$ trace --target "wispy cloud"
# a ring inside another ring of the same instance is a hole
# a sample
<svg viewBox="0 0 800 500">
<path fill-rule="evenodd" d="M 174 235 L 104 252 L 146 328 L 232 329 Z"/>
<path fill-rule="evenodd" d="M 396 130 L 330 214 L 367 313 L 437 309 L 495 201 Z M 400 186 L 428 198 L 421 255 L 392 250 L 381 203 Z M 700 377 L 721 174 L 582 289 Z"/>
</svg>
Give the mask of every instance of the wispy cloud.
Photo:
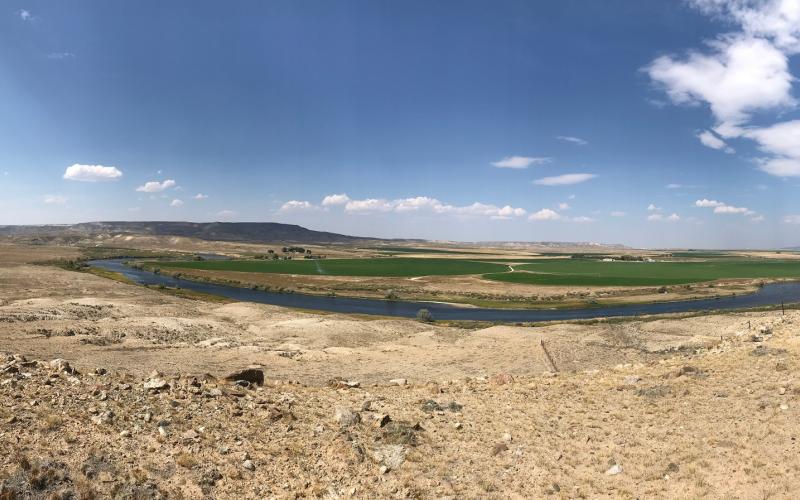
<svg viewBox="0 0 800 500">
<path fill-rule="evenodd" d="M 507 156 L 500 160 L 490 163 L 495 167 L 499 168 L 520 169 L 525 169 L 532 165 L 543 165 L 552 162 L 552 158 L 546 157 L 536 157 L 514 156 Z"/>
<path fill-rule="evenodd" d="M 204 200 L 209 198 L 209 196 L 205 194 L 201 193 L 197 193 L 193 198 L 196 200 Z"/>
<path fill-rule="evenodd" d="M 790 215 L 786 215 L 783 219 L 784 223 L 789 224 L 800 224 L 800 215 L 794 214 Z"/>
<path fill-rule="evenodd" d="M 574 144 L 581 146 L 584 146 L 588 144 L 588 141 L 585 140 L 577 137 L 571 136 L 557 136 L 556 139 Z"/>
<path fill-rule="evenodd" d="M 594 174 L 584 173 L 573 173 L 571 174 L 566 174 L 557 176 L 545 177 L 536 180 L 532 182 L 537 185 L 548 186 L 555 186 L 572 185 L 588 181 L 598 176 Z"/>
<path fill-rule="evenodd" d="M 729 154 L 735 153 L 735 150 L 731 147 L 723 140 L 713 133 L 712 131 L 707 130 L 697 134 L 697 136 L 701 143 L 707 147 L 718 150 L 721 150 Z"/>
<path fill-rule="evenodd" d="M 171 207 L 179 207 L 183 206 L 184 202 L 182 200 L 178 199 L 173 199 L 170 204 Z"/>
<path fill-rule="evenodd" d="M 22 21 L 30 21 L 34 19 L 34 18 L 30 11 L 29 11 L 25 9 L 21 9 L 17 11 L 17 14 Z"/>
<path fill-rule="evenodd" d="M 65 204 L 68 200 L 65 196 L 48 194 L 43 197 L 44 203 L 48 204 L 52 204 L 61 205 Z"/>
<path fill-rule="evenodd" d="M 151 181 L 147 182 L 143 185 L 136 188 L 136 192 L 142 192 L 151 193 L 162 192 L 172 187 L 176 187 L 176 181 L 172 179 L 168 179 L 161 182 L 155 181 Z"/>
<path fill-rule="evenodd" d="M 64 179 L 68 180 L 86 182 L 96 182 L 111 181 L 119 179 L 123 175 L 120 170 L 113 166 L 94 165 L 74 164 L 68 167 L 63 175 Z"/>
<path fill-rule="evenodd" d="M 663 214 L 659 213 L 653 213 L 647 217 L 647 220 L 653 222 L 676 222 L 681 220 L 680 215 L 673 213 L 667 216 Z"/>
<path fill-rule="evenodd" d="M 75 58 L 75 54 L 71 52 L 52 52 L 47 55 L 48 60 L 49 59 L 58 60 L 62 60 L 71 59 Z"/>
</svg>

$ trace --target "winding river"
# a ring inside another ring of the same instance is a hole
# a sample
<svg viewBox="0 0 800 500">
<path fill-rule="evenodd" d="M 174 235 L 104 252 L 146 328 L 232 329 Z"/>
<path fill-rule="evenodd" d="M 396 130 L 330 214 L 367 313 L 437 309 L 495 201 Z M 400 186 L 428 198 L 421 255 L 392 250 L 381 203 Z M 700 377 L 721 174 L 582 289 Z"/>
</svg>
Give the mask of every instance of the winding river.
<svg viewBox="0 0 800 500">
<path fill-rule="evenodd" d="M 140 284 L 174 287 L 227 297 L 235 300 L 322 311 L 405 317 L 415 317 L 420 308 L 428 309 L 436 320 L 469 320 L 507 322 L 529 322 L 567 320 L 718 310 L 725 310 L 771 306 L 800 302 L 800 282 L 784 282 L 768 284 L 752 294 L 710 299 L 570 309 L 507 309 L 469 308 L 430 302 L 397 301 L 269 292 L 218 284 L 206 283 L 176 278 L 130 267 L 123 264 L 127 259 L 91 260 L 88 265 L 119 273 Z"/>
</svg>

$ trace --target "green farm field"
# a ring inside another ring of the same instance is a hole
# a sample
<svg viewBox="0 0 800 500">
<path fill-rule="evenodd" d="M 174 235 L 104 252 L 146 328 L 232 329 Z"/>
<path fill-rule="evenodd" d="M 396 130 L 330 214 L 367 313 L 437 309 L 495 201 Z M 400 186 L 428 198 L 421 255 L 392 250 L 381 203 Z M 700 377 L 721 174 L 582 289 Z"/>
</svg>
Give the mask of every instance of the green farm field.
<svg viewBox="0 0 800 500">
<path fill-rule="evenodd" d="M 594 260 L 570 259 L 551 259 L 514 266 L 515 272 L 495 273 L 483 275 L 485 279 L 514 283 L 546 285 L 577 286 L 659 286 L 703 282 L 727 279 L 751 279 L 800 278 L 800 260 L 747 259 L 723 257 L 718 259 L 688 262 L 605 262 Z"/>
<path fill-rule="evenodd" d="M 508 265 L 460 259 L 449 259 L 383 258 L 378 259 L 335 259 L 313 260 L 278 260 L 274 261 L 256 260 L 206 261 L 192 261 L 148 262 L 148 266 L 157 267 L 257 273 L 271 273 L 305 275 L 354 276 L 375 277 L 410 277 L 434 275 L 440 276 L 496 273 L 508 270 Z"/>
<path fill-rule="evenodd" d="M 594 259 L 523 259 L 503 261 L 431 258 L 383 258 L 267 261 L 263 260 L 174 261 L 147 262 L 148 267 L 230 272 L 286 274 L 321 276 L 402 277 L 476 275 L 488 280 L 521 284 L 571 286 L 655 286 L 685 284 L 730 279 L 757 279 L 800 278 L 800 260 L 763 259 L 724 256 L 694 261 L 640 262 L 605 262 Z"/>
</svg>

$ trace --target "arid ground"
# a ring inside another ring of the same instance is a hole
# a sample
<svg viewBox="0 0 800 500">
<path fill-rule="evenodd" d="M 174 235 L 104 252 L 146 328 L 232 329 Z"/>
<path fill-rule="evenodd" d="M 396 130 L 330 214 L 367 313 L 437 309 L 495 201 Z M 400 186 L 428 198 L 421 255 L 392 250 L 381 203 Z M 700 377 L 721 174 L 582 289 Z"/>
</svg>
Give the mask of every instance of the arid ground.
<svg viewBox="0 0 800 500">
<path fill-rule="evenodd" d="M 0 405 L 0 498 L 164 498 L 409 497 L 432 498 L 650 497 L 791 498 L 800 488 L 800 380 L 800 311 L 749 312 L 528 327 L 483 325 L 466 328 L 404 320 L 313 313 L 247 303 L 219 303 L 185 299 L 150 289 L 32 262 L 75 257 L 75 249 L 63 247 L 24 247 L 8 244 L 0 248 Z M 264 373 L 264 385 L 228 382 L 225 375 L 253 366 Z"/>
</svg>

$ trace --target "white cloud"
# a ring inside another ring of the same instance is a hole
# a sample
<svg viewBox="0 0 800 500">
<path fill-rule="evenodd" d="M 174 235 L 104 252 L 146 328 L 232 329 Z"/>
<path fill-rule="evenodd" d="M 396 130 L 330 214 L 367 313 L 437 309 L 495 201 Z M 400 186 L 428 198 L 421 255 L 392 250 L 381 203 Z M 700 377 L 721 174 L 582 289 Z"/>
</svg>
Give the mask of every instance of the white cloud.
<svg viewBox="0 0 800 500">
<path fill-rule="evenodd" d="M 150 193 L 161 192 L 167 189 L 176 185 L 175 181 L 171 179 L 167 179 L 162 182 L 155 181 L 151 181 L 147 182 L 143 185 L 136 188 L 136 192 L 145 192 Z"/>
<path fill-rule="evenodd" d="M 760 150 L 772 156 L 758 159 L 760 169 L 772 175 L 783 177 L 793 177 L 800 176 L 800 120 L 793 120 L 761 128 L 748 128 L 741 134 L 745 137 L 756 141 Z"/>
<path fill-rule="evenodd" d="M 577 137 L 571 136 L 557 136 L 556 139 L 567 142 L 575 144 L 581 146 L 587 145 L 588 143 L 589 142 L 585 140 Z"/>
<path fill-rule="evenodd" d="M 312 211 L 319 210 L 319 207 L 307 201 L 290 200 L 285 203 L 280 207 L 279 212 L 289 212 L 308 211 Z"/>
<path fill-rule="evenodd" d="M 236 211 L 230 210 L 225 209 L 225 210 L 218 211 L 216 215 L 221 218 L 229 218 L 233 217 L 238 214 L 237 213 Z"/>
<path fill-rule="evenodd" d="M 552 186 L 571 185 L 584 182 L 592 179 L 598 176 L 593 174 L 583 173 L 575 173 L 571 174 L 567 174 L 556 176 L 546 177 L 535 180 L 533 184 L 547 186 Z"/>
<path fill-rule="evenodd" d="M 754 113 L 766 111 L 783 112 L 794 108 L 797 102 L 790 93 L 794 78 L 790 72 L 789 57 L 800 53 L 800 3 L 796 0 L 689 0 L 694 7 L 738 26 L 738 31 L 720 36 L 709 44 L 710 50 L 705 54 L 694 52 L 681 61 L 667 56 L 656 59 L 646 70 L 654 81 L 661 84 L 675 103 L 708 104 L 717 122 L 713 130 L 720 138 L 707 131 L 699 136 L 704 145 L 729 152 L 727 143 L 721 140 L 737 138 L 754 140 L 767 156 L 756 159 L 760 169 L 768 174 L 781 177 L 800 176 L 800 125 L 797 120 L 766 126 L 748 127 L 747 123 Z"/>
<path fill-rule="evenodd" d="M 628 214 L 626 212 L 622 211 L 613 211 L 609 214 L 613 217 L 624 217 Z"/>
<path fill-rule="evenodd" d="M 792 54 L 800 52 L 800 7 L 795 0 L 691 0 L 691 4 L 705 13 L 724 17 L 740 26 L 744 34 L 770 39 L 775 46 L 788 53 Z"/>
<path fill-rule="evenodd" d="M 509 205 L 500 207 L 490 204 L 485 204 L 477 202 L 470 205 L 461 206 L 446 205 L 442 204 L 434 207 L 434 212 L 442 214 L 469 215 L 474 216 L 486 216 L 497 219 L 504 219 L 514 217 L 520 217 L 526 215 L 527 211 L 521 208 L 516 208 Z"/>
<path fill-rule="evenodd" d="M 325 196 L 322 201 L 322 206 L 332 206 L 343 205 L 347 203 L 350 199 L 347 194 L 341 193 L 343 194 L 336 194 Z"/>
<path fill-rule="evenodd" d="M 708 43 L 712 50 L 710 54 L 691 52 L 685 60 L 677 60 L 670 56 L 663 56 L 654 60 L 646 69 L 652 80 L 662 85 L 670 99 L 677 104 L 708 104 L 717 121 L 716 131 L 724 136 L 733 135 L 754 111 L 792 106 L 795 102 L 791 95 L 792 76 L 788 69 L 787 56 L 766 40 L 744 36 L 727 36 Z"/>
<path fill-rule="evenodd" d="M 56 204 L 61 205 L 65 204 L 68 200 L 66 197 L 59 195 L 54 195 L 48 194 L 43 197 L 44 203 L 49 204 Z"/>
<path fill-rule="evenodd" d="M 655 213 L 648 216 L 647 219 L 648 221 L 663 222 L 675 222 L 680 221 L 680 217 L 678 214 L 674 213 L 668 216 L 659 213 Z"/>
<path fill-rule="evenodd" d="M 532 165 L 543 165 L 551 162 L 553 158 L 543 157 L 534 157 L 512 156 L 508 156 L 496 162 L 491 162 L 491 165 L 498 168 L 523 169 L 527 168 Z"/>
<path fill-rule="evenodd" d="M 704 199 L 695 201 L 695 206 L 699 207 L 708 208 L 714 208 L 724 206 L 724 203 L 714 200 Z"/>
<path fill-rule="evenodd" d="M 495 219 L 507 219 L 515 217 L 521 217 L 527 214 L 527 210 L 509 205 L 499 206 L 477 202 L 466 206 L 456 206 L 443 203 L 439 199 L 422 196 L 391 200 L 374 198 L 359 200 L 348 199 L 344 207 L 345 212 L 357 214 L 376 213 L 387 213 L 392 212 L 399 213 L 420 212 L 425 211 L 436 214 L 443 214 L 469 216 L 483 216 Z"/>
<path fill-rule="evenodd" d="M 182 200 L 178 199 L 173 199 L 170 204 L 171 207 L 180 207 L 184 204 Z"/>
<path fill-rule="evenodd" d="M 548 208 L 544 208 L 532 214 L 527 219 L 534 221 L 547 221 L 558 220 L 562 217 L 556 212 Z"/>
<path fill-rule="evenodd" d="M 393 203 L 384 199 L 365 199 L 363 200 L 350 200 L 345 205 L 345 211 L 354 213 L 361 212 L 387 212 L 392 211 L 394 207 Z"/>
<path fill-rule="evenodd" d="M 650 211 L 661 211 L 661 207 L 656 206 L 656 205 L 652 203 L 648 205 L 647 210 Z"/>
<path fill-rule="evenodd" d="M 732 147 L 728 146 L 726 142 L 718 137 L 711 131 L 706 130 L 698 134 L 697 136 L 701 143 L 707 147 L 718 150 L 721 150 L 729 154 L 735 153 L 735 151 Z"/>
<path fill-rule="evenodd" d="M 738 207 L 725 205 L 718 207 L 714 208 L 713 212 L 716 214 L 736 214 L 753 215 L 752 211 L 745 207 Z"/>
<path fill-rule="evenodd" d="M 695 202 L 695 206 L 703 208 L 713 208 L 713 213 L 718 214 L 738 214 L 751 216 L 756 213 L 746 207 L 740 207 L 732 206 L 716 200 L 702 199 Z"/>
<path fill-rule="evenodd" d="M 570 219 L 574 222 L 581 223 L 588 223 L 596 221 L 593 218 L 585 216 L 580 216 Z"/>
<path fill-rule="evenodd" d="M 506 205 L 498 210 L 496 214 L 491 214 L 490 217 L 497 219 L 508 219 L 514 217 L 520 217 L 526 215 L 527 211 L 521 208 L 517 208 Z M 495 209 L 492 207 L 492 211 Z"/>
<path fill-rule="evenodd" d="M 391 203 L 394 210 L 399 212 L 416 211 L 423 209 L 428 209 L 439 210 L 443 205 L 439 200 L 432 198 L 421 196 L 423 197 L 416 197 L 397 200 Z"/>
<path fill-rule="evenodd" d="M 17 12 L 21 20 L 25 21 L 29 21 L 33 19 L 33 17 L 29 10 L 21 9 Z"/>
<path fill-rule="evenodd" d="M 201 193 L 197 193 L 193 198 L 196 200 L 203 200 L 208 199 L 208 195 Z"/>
<path fill-rule="evenodd" d="M 111 166 L 93 165 L 74 164 L 68 167 L 63 175 L 64 179 L 69 180 L 87 182 L 96 182 L 117 180 L 123 175 L 121 171 L 115 167 Z"/>
<path fill-rule="evenodd" d="M 560 202 L 562 203 L 558 203 L 558 209 L 561 210 L 568 210 L 571 208 L 569 204 L 565 202 Z"/>
<path fill-rule="evenodd" d="M 800 224 L 800 215 L 785 215 L 783 219 L 784 223 L 789 224 Z"/>
</svg>

